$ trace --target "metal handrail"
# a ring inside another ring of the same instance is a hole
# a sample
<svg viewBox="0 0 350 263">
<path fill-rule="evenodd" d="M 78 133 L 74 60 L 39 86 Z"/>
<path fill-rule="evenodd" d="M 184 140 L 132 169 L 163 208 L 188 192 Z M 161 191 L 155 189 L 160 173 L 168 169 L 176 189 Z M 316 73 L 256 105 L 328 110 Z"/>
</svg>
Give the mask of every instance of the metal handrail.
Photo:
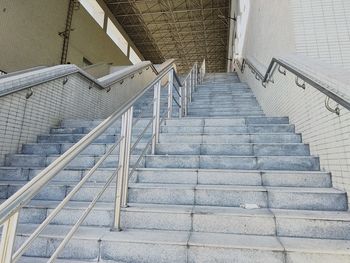
<svg viewBox="0 0 350 263">
<path fill-rule="evenodd" d="M 18 75 L 31 72 L 42 69 L 47 68 L 47 66 L 38 66 L 34 67 L 27 69 L 17 71 L 8 73 L 4 71 L 0 70 L 0 79 L 2 79 Z M 2 73 L 4 74 L 1 74 Z"/>
<path fill-rule="evenodd" d="M 54 66 L 50 68 L 42 69 L 46 72 L 42 74 L 44 78 L 31 83 L 20 82 L 16 88 L 12 88 L 7 90 L 0 91 L 0 97 L 6 96 L 20 91 L 26 89 L 42 84 L 62 78 L 66 78 L 74 74 L 78 74 L 85 78 L 90 83 L 90 87 L 95 87 L 102 90 L 106 89 L 109 90 L 110 86 L 118 82 L 122 82 L 126 79 L 133 76 L 142 70 L 150 68 L 157 74 L 159 73 L 150 61 L 144 61 L 128 68 L 124 70 L 119 73 L 113 73 L 102 78 L 96 79 L 92 76 L 80 68 L 74 65 L 62 65 Z M 54 75 L 48 76 L 48 72 L 53 71 L 60 69 L 60 72 Z M 175 62 L 173 60 L 169 60 L 166 69 Z M 17 76 L 19 76 L 28 72 L 22 72 Z M 6 81 L 7 76 L 3 79 Z M 41 69 L 35 70 L 37 71 Z"/>
<path fill-rule="evenodd" d="M 162 73 L 145 88 L 139 92 L 136 96 L 124 104 L 121 108 L 116 111 L 73 146 L 66 152 L 58 158 L 51 164 L 13 195 L 0 205 L 0 226 L 19 209 L 28 203 L 37 193 L 41 189 L 59 172 L 63 170 L 66 165 L 67 165 L 107 129 L 129 109 L 140 98 L 162 78 L 168 73 L 168 69 Z"/>
<path fill-rule="evenodd" d="M 54 262 L 58 255 L 74 234 L 117 174 L 117 185 L 114 210 L 114 220 L 112 229 L 121 230 L 120 225 L 120 216 L 121 208 L 127 204 L 127 195 L 129 178 L 138 166 L 144 156 L 152 144 L 152 154 L 155 154 L 155 146 L 159 141 L 159 136 L 160 126 L 172 109 L 172 103 L 168 103 L 167 110 L 161 118 L 160 113 L 160 92 L 162 79 L 167 75 L 169 76 L 169 94 L 172 94 L 173 82 L 173 77 L 178 78 L 175 71 L 174 62 L 164 68 L 153 81 L 116 111 L 85 136 L 78 142 L 30 181 L 21 188 L 13 195 L 0 205 L 0 225 L 3 225 L 3 232 L 1 237 L 0 252 L 0 262 L 16 262 L 25 251 L 40 234 L 43 230 L 81 188 L 112 152 L 119 146 L 119 164 L 115 172 L 111 175 L 98 194 L 93 198 L 88 207 L 69 232 L 52 255 L 48 262 Z M 13 255 L 12 253 L 20 209 L 31 201 L 34 196 L 42 189 L 75 158 L 94 141 L 108 129 L 119 117 L 122 117 L 121 131 L 120 138 L 99 160 L 82 179 L 48 216 Z M 153 110 L 153 117 L 139 136 L 134 144 L 131 147 L 131 133 L 133 122 L 133 106 L 144 94 L 152 88 L 154 89 Z M 130 174 L 129 172 L 130 153 L 136 146 L 149 128 L 152 123 L 152 136 L 139 157 Z M 181 118 L 184 108 L 187 113 L 187 104 L 183 104 L 182 96 L 179 105 Z M 196 82 L 192 80 L 188 88 L 191 90 L 195 88 Z M 195 75 L 196 63 L 191 70 L 190 75 Z M 180 86 L 180 93 L 182 93 L 184 88 Z"/>
<path fill-rule="evenodd" d="M 277 68 L 281 74 L 286 75 L 286 71 L 293 73 L 296 77 L 296 85 L 304 89 L 305 89 L 305 83 L 306 83 L 315 88 L 319 91 L 324 94 L 329 98 L 330 98 L 334 101 L 348 110 L 350 110 L 350 101 L 343 98 L 328 88 L 327 85 L 324 85 L 318 82 L 307 74 L 300 70 L 277 58 L 272 58 L 268 68 L 265 74 L 261 73 L 254 65 L 252 62 L 250 62 L 247 58 L 243 59 L 241 65 L 238 60 L 234 60 L 236 64 L 240 69 L 243 74 L 246 64 L 251 69 L 253 74 L 255 74 L 257 79 L 261 81 L 261 84 L 265 87 L 270 82 L 272 82 L 271 79 L 276 71 Z M 340 114 L 338 111 L 334 113 Z M 300 83 L 301 80 L 304 83 Z M 282 71 L 281 67 L 284 69 Z"/>
</svg>

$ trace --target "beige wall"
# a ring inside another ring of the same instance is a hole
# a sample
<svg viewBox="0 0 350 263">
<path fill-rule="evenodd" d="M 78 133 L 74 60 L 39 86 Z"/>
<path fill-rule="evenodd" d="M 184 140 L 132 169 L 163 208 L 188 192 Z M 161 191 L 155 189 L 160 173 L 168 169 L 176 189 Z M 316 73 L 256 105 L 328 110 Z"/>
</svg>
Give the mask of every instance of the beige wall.
<svg viewBox="0 0 350 263">
<path fill-rule="evenodd" d="M 60 63 L 63 40 L 58 34 L 58 32 L 64 31 L 69 0 L 0 0 L 0 70 L 10 72 L 40 65 L 55 65 Z M 129 60 L 85 10 L 81 5 L 80 9 L 74 12 L 71 36 L 68 55 L 68 61 L 79 66 L 82 65 L 83 57 L 85 57 L 94 63 L 105 62 L 113 62 L 114 65 L 131 65 Z"/>
</svg>

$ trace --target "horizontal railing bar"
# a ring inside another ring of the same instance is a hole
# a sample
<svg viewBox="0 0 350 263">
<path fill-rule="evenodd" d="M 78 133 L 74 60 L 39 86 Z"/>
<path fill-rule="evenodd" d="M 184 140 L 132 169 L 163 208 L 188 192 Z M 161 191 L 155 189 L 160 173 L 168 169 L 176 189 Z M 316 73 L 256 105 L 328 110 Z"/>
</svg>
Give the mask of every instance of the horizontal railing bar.
<svg viewBox="0 0 350 263">
<path fill-rule="evenodd" d="M 5 73 L 4 75 L 0 75 L 0 79 L 2 79 L 18 75 L 34 71 L 41 69 L 47 68 L 47 66 L 39 66 L 35 67 L 23 70 L 7 73 L 1 70 L 0 71 L 0 72 L 4 72 Z"/>
<path fill-rule="evenodd" d="M 58 158 L 35 177 L 21 188 L 4 202 L 0 206 L 0 225 L 1 225 L 22 207 L 28 203 L 54 176 L 63 169 L 80 153 L 98 137 L 128 110 L 139 99 L 151 88 L 168 73 L 171 68 L 166 68 L 145 88 L 137 93 L 138 94 L 124 104 L 120 109 L 116 111 L 80 140 L 66 152 Z"/>
</svg>

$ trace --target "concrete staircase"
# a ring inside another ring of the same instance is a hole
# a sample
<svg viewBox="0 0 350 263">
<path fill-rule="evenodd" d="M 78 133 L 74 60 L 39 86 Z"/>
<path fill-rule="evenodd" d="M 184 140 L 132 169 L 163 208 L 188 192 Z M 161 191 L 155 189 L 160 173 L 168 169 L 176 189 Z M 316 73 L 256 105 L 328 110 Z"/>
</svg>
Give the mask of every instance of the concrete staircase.
<svg viewBox="0 0 350 263">
<path fill-rule="evenodd" d="M 129 206 L 122 211 L 123 232 L 110 232 L 113 216 L 114 184 L 110 187 L 61 255 L 59 262 L 247 262 L 290 263 L 294 262 L 341 263 L 350 262 L 350 217 L 346 192 L 332 188 L 331 174 L 320 170 L 319 157 L 311 156 L 308 145 L 303 144 L 301 137 L 286 117 L 266 117 L 250 89 L 233 74 L 207 74 L 205 82 L 194 94 L 187 118 L 167 120 L 161 128 L 160 143 L 157 147 L 156 155 L 147 155 L 130 183 L 129 194 Z M 6 167 L 0 168 L 1 199 L 7 198 L 100 122 L 98 121 L 64 120 L 59 128 L 53 128 L 50 134 L 38 136 L 38 143 L 23 145 L 22 153 L 6 156 Z M 17 243 L 20 244 L 49 213 L 118 137 L 121 123 L 117 123 L 80 155 L 66 170 L 61 173 L 21 212 Z M 20 262 L 45 262 L 100 188 L 116 166 L 118 157 L 116 151 L 55 219 L 22 258 Z M 150 136 L 147 135 L 132 154 L 131 165 L 135 162 Z M 145 117 L 134 128 L 134 141 L 148 121 Z M 146 107 L 148 103 L 140 103 L 141 107 Z M 253 205 L 258 208 L 249 209 Z"/>
</svg>

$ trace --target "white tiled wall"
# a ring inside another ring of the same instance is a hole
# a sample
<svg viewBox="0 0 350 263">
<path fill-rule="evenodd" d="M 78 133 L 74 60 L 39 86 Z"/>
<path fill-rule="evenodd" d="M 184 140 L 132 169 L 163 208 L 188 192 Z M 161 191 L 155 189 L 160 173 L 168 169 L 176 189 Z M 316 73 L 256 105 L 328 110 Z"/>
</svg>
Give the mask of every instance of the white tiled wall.
<svg viewBox="0 0 350 263">
<path fill-rule="evenodd" d="M 30 84 L 29 81 L 34 85 L 32 88 L 32 94 L 28 99 L 26 96 L 30 90 L 25 89 L 6 95 L 0 97 L 0 165 L 3 165 L 6 154 L 20 152 L 22 144 L 35 142 L 38 135 L 49 133 L 51 127 L 58 125 L 61 120 L 66 119 L 105 119 L 118 109 L 123 105 L 155 78 L 155 74 L 151 69 L 142 71 L 142 74 L 137 74 L 132 78 L 125 79 L 122 84 L 118 82 L 111 84 L 109 93 L 106 89 L 102 90 L 96 87 L 89 88 L 92 82 L 77 72 L 68 76 L 68 82 L 64 81 L 65 77 L 60 78 L 35 85 L 33 83 L 41 77 L 48 79 L 58 72 L 49 68 L 34 77 L 34 73 L 29 73 L 7 78 L 0 81 L 0 91 L 6 86 L 9 90 L 14 86 L 24 86 Z"/>
<path fill-rule="evenodd" d="M 249 57 L 264 73 L 272 57 L 278 57 L 295 52 L 300 54 L 319 59 L 320 63 L 327 62 L 336 67 L 350 70 L 350 0 L 251 0 L 251 11 L 243 57 Z M 248 68 L 243 74 L 239 73 L 241 80 L 246 82 L 250 85 L 266 114 L 270 116 L 289 116 L 291 123 L 295 123 L 297 132 L 302 133 L 304 143 L 310 144 L 310 148 L 313 155 L 319 155 L 322 169 L 332 172 L 334 186 L 350 193 L 350 112 L 342 108 L 340 117 L 328 111 L 324 106 L 325 95 L 308 85 L 305 91 L 295 85 L 295 77 L 289 72 L 286 77 L 278 73 L 274 76 L 275 84 L 270 83 L 265 90 Z M 335 107 L 335 103 L 331 102 L 331 106 Z"/>
<path fill-rule="evenodd" d="M 311 57 L 318 58 L 324 61 L 350 70 L 350 0 L 290 0 L 291 6 L 291 10 L 293 13 L 293 21 L 295 33 L 296 49 L 297 53 L 305 54 Z"/>
</svg>

